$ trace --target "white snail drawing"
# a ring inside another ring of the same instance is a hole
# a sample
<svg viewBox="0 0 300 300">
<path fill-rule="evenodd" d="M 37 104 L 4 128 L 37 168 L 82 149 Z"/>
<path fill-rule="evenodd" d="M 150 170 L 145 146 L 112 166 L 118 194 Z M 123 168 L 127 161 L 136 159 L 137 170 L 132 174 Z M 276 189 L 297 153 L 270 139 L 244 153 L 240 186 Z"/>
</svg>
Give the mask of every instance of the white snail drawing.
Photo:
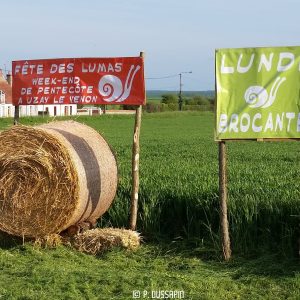
<svg viewBox="0 0 300 300">
<path fill-rule="evenodd" d="M 269 95 L 265 88 L 261 86 L 250 86 L 245 92 L 244 97 L 245 101 L 249 104 L 249 106 L 253 108 L 257 108 L 259 107 L 264 108 L 268 107 L 272 105 L 276 98 L 277 92 L 280 86 L 286 79 L 286 77 L 280 78 L 278 76 L 272 86 Z"/>
<path fill-rule="evenodd" d="M 138 64 L 137 66 L 131 65 L 130 69 L 127 75 L 124 87 L 120 78 L 114 75 L 104 75 L 100 80 L 98 85 L 98 89 L 100 94 L 103 98 L 104 101 L 109 102 L 122 102 L 127 99 L 130 94 L 134 77 L 141 67 Z"/>
</svg>

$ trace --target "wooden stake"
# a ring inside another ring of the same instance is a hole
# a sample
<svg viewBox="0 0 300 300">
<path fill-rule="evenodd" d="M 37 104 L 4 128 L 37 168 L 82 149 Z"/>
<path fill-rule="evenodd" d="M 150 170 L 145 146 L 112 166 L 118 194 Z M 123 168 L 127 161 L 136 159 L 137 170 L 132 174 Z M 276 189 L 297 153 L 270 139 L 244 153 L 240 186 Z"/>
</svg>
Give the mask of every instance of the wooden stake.
<svg viewBox="0 0 300 300">
<path fill-rule="evenodd" d="M 19 122 L 19 106 L 13 106 L 15 107 L 14 116 L 14 125 L 17 125 Z"/>
<path fill-rule="evenodd" d="M 141 120 L 142 106 L 139 106 L 136 110 L 135 118 L 134 135 L 133 139 L 132 156 L 132 186 L 131 201 L 130 222 L 130 226 L 129 226 L 131 230 L 136 230 L 137 217 L 138 203 L 139 181 L 139 155 L 140 149 L 139 140 L 140 132 Z"/>
<path fill-rule="evenodd" d="M 225 141 L 221 141 L 219 144 L 219 187 L 220 209 L 220 217 L 222 237 L 222 241 L 223 255 L 225 260 L 228 261 L 231 257 L 231 250 L 229 232 L 229 228 L 227 210 L 227 168 L 226 161 L 227 163 L 226 146 Z"/>
<path fill-rule="evenodd" d="M 136 229 L 138 206 L 139 181 L 139 160 L 140 146 L 139 142 L 141 122 L 142 107 L 141 105 L 137 107 L 135 115 L 135 120 L 134 131 L 132 151 L 132 183 L 131 202 L 130 217 L 130 221 L 129 228 L 132 230 L 136 230 Z M 139 56 L 144 57 L 144 53 L 142 51 Z"/>
</svg>

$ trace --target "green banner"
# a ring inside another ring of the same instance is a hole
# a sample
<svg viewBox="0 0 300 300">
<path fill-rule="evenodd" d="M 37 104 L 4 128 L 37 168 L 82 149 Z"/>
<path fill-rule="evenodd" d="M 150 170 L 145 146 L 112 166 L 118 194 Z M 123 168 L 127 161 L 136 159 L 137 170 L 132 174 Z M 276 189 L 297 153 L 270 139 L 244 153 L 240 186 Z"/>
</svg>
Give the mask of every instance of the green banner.
<svg viewBox="0 0 300 300">
<path fill-rule="evenodd" d="M 217 94 L 215 135 L 215 140 L 234 139 L 288 138 L 300 138 L 300 47 L 277 47 L 273 48 L 251 48 L 229 49 L 217 49 L 215 58 L 216 65 L 216 96 Z"/>
</svg>

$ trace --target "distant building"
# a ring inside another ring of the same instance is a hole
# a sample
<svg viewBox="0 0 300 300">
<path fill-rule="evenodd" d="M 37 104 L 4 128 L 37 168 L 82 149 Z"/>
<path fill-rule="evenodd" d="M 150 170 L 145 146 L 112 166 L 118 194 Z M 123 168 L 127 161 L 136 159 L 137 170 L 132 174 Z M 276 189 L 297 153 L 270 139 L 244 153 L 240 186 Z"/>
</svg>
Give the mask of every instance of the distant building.
<svg viewBox="0 0 300 300">
<path fill-rule="evenodd" d="M 41 115 L 56 116 L 60 116 L 77 115 L 77 104 L 64 104 L 62 105 L 30 105 L 26 106 L 22 105 L 20 107 L 20 117 L 25 116 L 36 116 Z M 14 107 L 12 104 L 12 78 L 11 74 L 7 74 L 6 78 L 1 69 L 0 70 L 0 117 L 14 117 Z"/>
<path fill-rule="evenodd" d="M 13 117 L 14 113 L 14 108 L 12 104 L 12 90 L 11 86 L 8 82 L 11 79 L 9 74 L 8 79 L 8 81 L 6 79 L 3 74 L 1 68 L 0 70 L 0 117 Z"/>
</svg>

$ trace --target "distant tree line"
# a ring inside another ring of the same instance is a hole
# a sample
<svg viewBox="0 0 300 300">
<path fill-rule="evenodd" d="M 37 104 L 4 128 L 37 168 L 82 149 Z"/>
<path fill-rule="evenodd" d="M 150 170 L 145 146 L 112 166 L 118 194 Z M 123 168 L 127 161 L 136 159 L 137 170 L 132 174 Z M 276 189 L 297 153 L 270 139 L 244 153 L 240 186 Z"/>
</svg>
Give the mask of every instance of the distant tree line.
<svg viewBox="0 0 300 300">
<path fill-rule="evenodd" d="M 197 95 L 188 97 L 183 96 L 183 103 L 182 110 L 187 111 L 191 110 L 192 111 L 214 111 L 214 98 L 210 98 L 205 96 Z M 160 101 L 151 101 L 147 102 L 145 109 L 148 112 L 158 112 L 171 111 L 175 111 L 179 109 L 178 100 L 178 95 L 170 93 L 171 94 L 163 94 Z"/>
</svg>

